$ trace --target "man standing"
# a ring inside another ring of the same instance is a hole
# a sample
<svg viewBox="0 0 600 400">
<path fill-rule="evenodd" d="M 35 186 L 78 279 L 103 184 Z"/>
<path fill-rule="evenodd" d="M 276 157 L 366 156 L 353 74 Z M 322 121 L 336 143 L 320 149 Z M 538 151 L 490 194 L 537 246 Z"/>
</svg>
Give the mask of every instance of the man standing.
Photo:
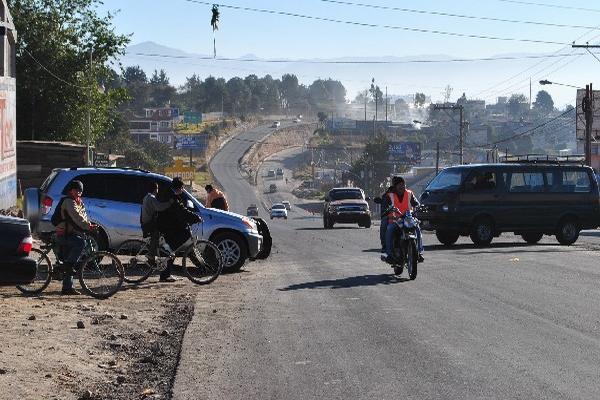
<svg viewBox="0 0 600 400">
<path fill-rule="evenodd" d="M 143 235 L 143 237 L 151 237 L 149 250 L 148 251 L 148 261 L 151 265 L 155 265 L 155 257 L 160 235 L 157 224 L 157 216 L 158 212 L 164 211 L 172 205 L 174 200 L 170 199 L 165 202 L 159 202 L 157 198 L 159 185 L 155 181 L 149 184 L 149 193 L 144 197 L 141 212 L 140 219 Z"/>
<path fill-rule="evenodd" d="M 73 180 L 66 186 L 67 196 L 59 203 L 60 209 L 61 222 L 56 227 L 56 232 L 58 244 L 63 247 L 66 254 L 64 261 L 64 274 L 61 294 L 66 295 L 75 295 L 80 293 L 73 288 L 73 276 L 77 265 L 85 246 L 85 241 L 83 237 L 83 232 L 90 232 L 95 229 L 95 225 L 90 222 L 83 202 L 81 198 L 83 191 L 83 183 L 77 180 Z"/>
<path fill-rule="evenodd" d="M 385 248 L 387 255 L 386 262 L 393 263 L 392 246 L 393 237 L 398 227 L 394 222 L 402 215 L 413 208 L 420 205 L 413 192 L 405 188 L 405 180 L 401 177 L 397 176 L 392 178 L 392 185 L 393 191 L 387 193 L 382 200 L 382 210 L 386 210 L 393 206 L 398 209 L 400 214 L 397 212 L 392 212 L 388 214 L 388 223 L 386 231 L 386 243 Z M 417 225 L 416 230 L 419 254 L 418 261 L 424 262 L 422 237 L 420 228 Z"/>
<path fill-rule="evenodd" d="M 206 208 L 213 208 L 222 210 L 229 211 L 228 203 L 224 195 L 220 190 L 216 189 L 210 184 L 204 186 L 207 193 Z"/>
<path fill-rule="evenodd" d="M 158 229 L 164 236 L 166 242 L 174 252 L 185 243 L 191 236 L 189 225 L 203 221 L 197 214 L 186 207 L 186 199 L 183 190 L 183 181 L 177 177 L 171 182 L 171 196 L 173 200 L 172 204 L 165 210 L 158 213 L 157 223 Z M 160 273 L 160 282 L 174 282 L 177 280 L 171 274 L 172 263 L 169 262 L 167 268 Z M 162 202 L 168 201 L 161 198 Z"/>
</svg>

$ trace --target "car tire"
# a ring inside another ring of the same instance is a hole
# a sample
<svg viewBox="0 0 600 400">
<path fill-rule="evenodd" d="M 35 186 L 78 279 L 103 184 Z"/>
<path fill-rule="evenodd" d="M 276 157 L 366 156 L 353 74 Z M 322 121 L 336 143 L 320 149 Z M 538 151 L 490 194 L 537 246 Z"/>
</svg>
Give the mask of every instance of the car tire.
<svg viewBox="0 0 600 400">
<path fill-rule="evenodd" d="M 454 231 L 446 230 L 436 230 L 435 234 L 439 242 L 443 244 L 445 246 L 451 246 L 455 244 L 459 238 L 459 233 Z"/>
<path fill-rule="evenodd" d="M 332 229 L 333 225 L 333 224 L 330 218 L 326 215 L 323 217 L 323 221 L 324 229 Z"/>
<path fill-rule="evenodd" d="M 248 249 L 246 244 L 243 239 L 238 234 L 231 232 L 223 232 L 216 235 L 210 239 L 218 248 L 222 255 L 224 264 L 223 269 L 224 273 L 239 271 L 245 263 L 248 256 Z"/>
<path fill-rule="evenodd" d="M 543 233 L 535 232 L 529 232 L 521 234 L 521 236 L 526 243 L 531 244 L 531 245 L 536 244 L 542 239 L 543 235 Z"/>
<path fill-rule="evenodd" d="M 576 242 L 579 236 L 580 230 L 579 226 L 574 218 L 566 218 L 561 221 L 557 229 L 556 236 L 557 241 L 562 245 L 570 245 Z"/>
<path fill-rule="evenodd" d="M 368 229 L 371 227 L 371 221 L 370 219 L 366 221 L 361 225 L 360 224 L 358 225 Z"/>
<path fill-rule="evenodd" d="M 493 221 L 489 218 L 479 218 L 474 223 L 471 230 L 470 237 L 474 244 L 479 247 L 486 246 L 490 245 L 493 239 L 494 235 L 494 228 Z"/>
</svg>

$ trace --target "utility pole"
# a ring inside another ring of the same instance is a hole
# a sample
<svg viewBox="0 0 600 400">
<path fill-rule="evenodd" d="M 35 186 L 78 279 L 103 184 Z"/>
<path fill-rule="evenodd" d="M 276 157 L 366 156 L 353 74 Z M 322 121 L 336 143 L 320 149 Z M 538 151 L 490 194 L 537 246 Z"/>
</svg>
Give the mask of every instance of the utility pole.
<svg viewBox="0 0 600 400">
<path fill-rule="evenodd" d="M 364 116 L 365 124 L 366 126 L 367 118 L 367 108 L 368 92 L 369 91 L 365 90 L 365 97 L 364 112 Z"/>
<path fill-rule="evenodd" d="M 594 100 L 592 85 L 591 83 L 588 85 L 586 85 L 586 92 L 584 97 L 582 101 L 582 109 L 584 113 L 586 125 L 585 134 L 585 160 L 587 165 L 591 165 L 591 143 L 593 122 Z"/>
<path fill-rule="evenodd" d="M 91 154 L 91 115 L 92 99 L 93 65 L 93 50 L 94 49 L 90 48 L 90 65 L 89 96 L 89 100 L 87 114 L 87 143 L 86 147 L 87 159 L 87 165 L 93 165 L 93 162 Z"/>
<path fill-rule="evenodd" d="M 459 162 L 462 166 L 463 163 L 464 147 L 463 139 L 464 135 L 464 109 L 462 105 L 439 105 L 434 105 L 434 110 L 459 110 L 460 114 L 459 129 Z"/>
<path fill-rule="evenodd" d="M 386 87 L 386 94 L 385 105 L 386 103 L 385 118 L 386 123 L 387 125 L 388 117 L 388 100 L 387 85 Z"/>
<path fill-rule="evenodd" d="M 439 159 L 440 153 L 439 142 L 437 142 L 436 145 L 436 176 L 438 175 L 439 171 Z"/>
</svg>

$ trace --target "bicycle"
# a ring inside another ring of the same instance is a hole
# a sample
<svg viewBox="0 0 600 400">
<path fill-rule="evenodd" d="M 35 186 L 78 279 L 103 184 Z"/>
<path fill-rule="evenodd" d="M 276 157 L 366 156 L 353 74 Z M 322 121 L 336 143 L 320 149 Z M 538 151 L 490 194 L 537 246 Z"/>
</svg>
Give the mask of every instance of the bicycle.
<svg viewBox="0 0 600 400">
<path fill-rule="evenodd" d="M 188 279 L 197 284 L 209 284 L 216 280 L 222 271 L 224 264 L 222 254 L 214 243 L 200 238 L 188 227 L 191 235 L 189 239 L 175 250 L 170 249 L 163 236 L 161 235 L 155 258 L 154 266 L 148 260 L 148 251 L 151 237 L 144 240 L 135 239 L 124 241 L 116 252 L 117 257 L 123 260 L 124 274 L 125 282 L 136 284 L 142 283 L 151 276 L 153 272 L 162 272 L 168 267 L 168 263 L 173 263 L 176 257 L 183 257 L 183 269 Z"/>
<path fill-rule="evenodd" d="M 105 251 L 99 251 L 96 240 L 90 234 L 82 233 L 85 245 L 79 260 L 75 268 L 75 273 L 84 292 L 92 297 L 99 299 L 107 299 L 116 293 L 122 286 L 124 279 L 123 267 L 119 259 L 112 253 Z M 40 249 L 33 248 L 30 253 L 30 257 L 35 259 L 37 263 L 37 272 L 33 282 L 26 285 L 18 285 L 17 289 L 26 295 L 36 295 L 41 293 L 48 287 L 52 280 L 62 281 L 65 275 L 63 255 L 55 234 L 45 238 Z M 49 255 L 53 251 L 57 263 L 52 264 Z"/>
</svg>

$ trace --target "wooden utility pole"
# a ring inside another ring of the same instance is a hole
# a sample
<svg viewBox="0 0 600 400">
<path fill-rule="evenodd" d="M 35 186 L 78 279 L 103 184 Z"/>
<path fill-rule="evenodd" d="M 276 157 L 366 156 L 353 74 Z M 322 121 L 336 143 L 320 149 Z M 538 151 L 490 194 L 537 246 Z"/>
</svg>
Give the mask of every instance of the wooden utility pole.
<svg viewBox="0 0 600 400">
<path fill-rule="evenodd" d="M 464 109 L 462 105 L 450 105 L 452 106 L 444 105 L 439 105 L 434 105 L 434 110 L 459 110 L 460 117 L 459 126 L 460 124 L 459 131 L 459 162 L 462 166 L 464 159 L 464 145 L 463 141 L 464 133 L 464 123 L 463 119 L 464 117 L 463 113 Z"/>
<path fill-rule="evenodd" d="M 436 144 L 436 176 L 438 175 L 439 171 L 439 158 L 440 154 L 439 143 L 438 141 Z"/>
<path fill-rule="evenodd" d="M 587 165 L 591 165 L 591 155 L 592 133 L 593 121 L 594 103 L 594 99 L 592 85 L 591 83 L 588 85 L 586 85 L 586 92 L 584 97 L 582 101 L 582 109 L 584 113 L 585 121 L 586 125 L 585 134 L 585 160 Z"/>
</svg>

